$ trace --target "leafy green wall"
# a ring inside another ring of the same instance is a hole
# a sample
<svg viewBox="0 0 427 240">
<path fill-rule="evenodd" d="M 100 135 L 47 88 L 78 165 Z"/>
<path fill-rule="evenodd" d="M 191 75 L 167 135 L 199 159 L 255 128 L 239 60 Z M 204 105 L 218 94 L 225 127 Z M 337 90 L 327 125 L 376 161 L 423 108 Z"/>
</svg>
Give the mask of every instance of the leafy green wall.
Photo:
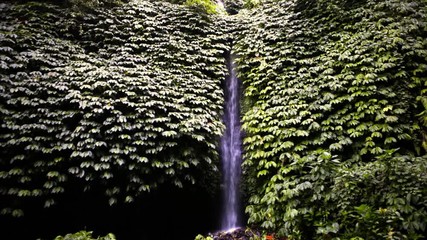
<svg viewBox="0 0 427 240">
<path fill-rule="evenodd" d="M 425 171 L 426 158 L 413 158 L 426 153 L 422 147 L 425 134 L 424 110 L 425 88 L 427 77 L 427 33 L 426 2 L 393 0 L 379 1 L 370 0 L 362 1 L 291 0 L 287 1 L 268 1 L 261 7 L 247 13 L 238 33 L 234 53 L 238 55 L 237 64 L 244 85 L 243 128 L 246 133 L 244 162 L 245 180 L 250 198 L 246 210 L 249 216 L 249 223 L 258 225 L 282 235 L 302 239 L 329 239 L 333 237 L 375 239 L 384 239 L 388 236 L 415 239 L 426 232 L 427 202 L 427 191 Z"/>
<path fill-rule="evenodd" d="M 182 6 L 142 1 L 107 9 L 99 8 L 86 11 L 76 11 L 50 4 L 33 2 L 22 4 L 0 3 L 0 190 L 3 212 L 19 215 L 23 212 L 9 207 L 20 207 L 26 199 L 43 198 L 45 207 L 53 204 L 56 195 L 66 191 L 68 186 L 80 185 L 82 189 L 102 188 L 109 197 L 110 204 L 117 202 L 129 202 L 141 193 L 148 192 L 165 181 L 180 186 L 197 181 L 208 188 L 217 183 L 219 162 L 216 146 L 223 127 L 221 120 L 223 97 L 222 85 L 226 72 L 224 52 L 228 51 L 227 36 L 222 28 L 215 27 L 224 20 L 193 12 Z"/>
<path fill-rule="evenodd" d="M 232 40 L 240 77 L 243 82 L 244 171 L 249 223 L 280 235 L 300 239 L 386 239 L 419 239 L 426 235 L 427 201 L 426 121 L 427 35 L 426 1 L 364 0 L 290 0 L 257 2 L 258 7 L 230 17 L 197 13 L 183 6 L 157 2 L 137 1 L 108 9 L 71 9 L 44 3 L 0 4 L 0 188 L 2 213 L 23 214 L 15 208 L 38 197 L 48 206 L 70 186 L 103 189 L 111 203 L 132 201 L 134 197 L 167 182 L 180 186 L 188 182 L 196 182 L 209 188 L 219 179 L 217 143 L 223 127 L 220 121 L 223 101 L 222 85 L 226 75 L 225 52 L 230 51 Z"/>
</svg>

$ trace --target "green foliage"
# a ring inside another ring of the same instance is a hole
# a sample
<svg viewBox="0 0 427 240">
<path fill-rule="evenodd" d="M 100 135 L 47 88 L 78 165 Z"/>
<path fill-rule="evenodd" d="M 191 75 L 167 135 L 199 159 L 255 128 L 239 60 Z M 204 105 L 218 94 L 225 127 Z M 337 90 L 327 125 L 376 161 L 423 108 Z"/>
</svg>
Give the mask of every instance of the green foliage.
<svg viewBox="0 0 427 240">
<path fill-rule="evenodd" d="M 72 234 L 68 234 L 64 236 L 58 236 L 53 240 L 116 240 L 115 236 L 111 233 L 103 237 L 99 237 L 95 238 L 92 237 L 92 232 L 90 231 L 82 231 Z"/>
<path fill-rule="evenodd" d="M 68 4 L 77 9 L 85 8 L 86 9 L 93 9 L 99 7 L 110 7 L 117 6 L 127 1 L 119 0 L 68 0 Z"/>
<path fill-rule="evenodd" d="M 64 192 L 72 184 L 86 190 L 95 188 L 104 190 L 110 204 L 133 201 L 137 196 L 150 191 L 167 181 L 179 187 L 198 182 L 210 189 L 214 188 L 218 174 L 217 140 L 222 132 L 223 126 L 220 118 L 223 101 L 222 83 L 226 70 L 223 54 L 226 50 L 227 35 L 214 25 L 223 21 L 202 17 L 183 7 L 166 3 L 143 2 L 132 3 L 109 9 L 96 9 L 84 14 L 67 11 L 58 6 L 46 3 L 0 4 L 0 189 L 2 213 L 22 214 L 18 207 L 25 206 L 25 201 L 43 200 L 46 207 L 55 203 L 56 196 Z"/>
<path fill-rule="evenodd" d="M 250 9 L 261 6 L 264 1 L 262 0 L 244 0 L 243 3 L 243 7 L 249 9 Z"/>
<path fill-rule="evenodd" d="M 36 3 L 18 4 L 0 3 L 0 184 L 3 213 L 20 216 L 24 213 L 13 204 L 40 197 L 47 207 L 54 204 L 55 196 L 67 190 L 68 183 L 80 184 L 86 189 L 101 186 L 111 203 L 127 202 L 167 181 L 179 186 L 198 181 L 203 183 L 217 175 L 218 157 L 216 144 L 223 128 L 220 118 L 223 101 L 222 82 L 226 73 L 224 58 L 231 31 L 240 79 L 244 82 L 243 126 L 245 133 L 244 175 L 249 197 L 247 209 L 249 223 L 294 239 L 419 239 L 426 235 L 426 159 L 424 155 L 427 148 L 427 40 L 426 1 L 392 0 L 379 1 L 329 0 L 291 0 L 287 1 L 267 1 L 244 16 L 220 18 L 216 16 L 195 13 L 181 6 L 164 3 L 140 1 L 109 9 L 95 9 L 87 14 L 66 11 L 58 6 Z M 211 1 L 188 0 L 187 4 L 205 13 L 213 14 L 218 7 Z M 249 7 L 258 3 L 251 1 L 244 3 Z"/>
<path fill-rule="evenodd" d="M 344 216 L 337 216 L 341 197 L 331 192 L 344 169 L 370 163 L 384 164 L 378 157 L 394 152 L 392 156 L 408 156 L 425 154 L 420 144 L 425 134 L 425 125 L 422 121 L 425 114 L 422 104 L 425 92 L 427 54 L 426 27 L 426 1 L 399 1 L 395 0 L 379 1 L 295 1 L 270 1 L 248 14 L 239 27 L 235 49 L 238 69 L 245 88 L 243 127 L 246 133 L 245 139 L 244 173 L 248 193 L 250 197 L 246 211 L 249 216 L 249 223 L 256 224 L 285 236 L 301 239 L 319 239 L 343 235 L 343 226 L 350 226 Z M 402 227 L 404 222 L 415 217 L 411 215 L 402 215 L 402 206 L 369 202 L 367 196 L 361 196 L 359 201 L 351 200 L 345 209 L 352 217 L 353 225 L 362 224 L 360 205 L 367 205 L 366 212 L 376 213 L 381 208 L 388 209 L 386 216 L 370 214 L 371 218 L 365 223 L 383 235 L 389 233 L 386 226 L 371 222 L 395 221 L 398 213 L 404 219 L 390 225 L 393 229 L 410 238 L 414 235 L 426 232 L 422 228 L 412 229 Z M 426 197 L 422 178 L 411 178 L 410 182 Z M 422 204 L 415 203 L 411 205 L 412 213 L 423 210 Z M 383 194 L 393 197 L 394 192 L 386 187 Z M 396 189 L 402 186 L 397 180 L 391 183 Z M 411 165 L 416 161 L 409 157 Z"/>
<path fill-rule="evenodd" d="M 361 237 L 365 239 L 422 239 L 426 231 L 427 207 L 427 174 L 427 156 L 420 157 L 400 156 L 395 157 L 387 156 L 380 156 L 376 162 L 357 164 L 339 169 L 335 178 L 331 193 L 331 197 L 337 205 L 336 219 L 340 220 L 341 231 L 345 237 Z"/>
<path fill-rule="evenodd" d="M 214 14 L 218 13 L 218 9 L 217 11 L 218 6 L 217 6 L 216 2 L 215 2 L 211 0 L 186 0 L 185 5 L 186 5 L 192 8 L 196 9 L 201 12 L 209 14 Z"/>
<path fill-rule="evenodd" d="M 58 0 L 14 0 L 14 2 L 25 3 L 29 3 L 33 2 L 44 3 L 56 4 L 68 7 L 65 11 L 73 10 L 74 11 L 80 11 L 93 10 L 97 8 L 110 8 L 114 7 L 119 6 L 125 3 L 127 3 L 131 0 Z"/>
<path fill-rule="evenodd" d="M 196 236 L 195 240 L 213 240 L 213 238 L 209 236 L 205 237 L 202 235 L 200 234 Z"/>
<path fill-rule="evenodd" d="M 232 15 L 236 14 L 243 8 L 244 4 L 245 3 L 241 0 L 223 0 L 224 6 L 227 12 L 228 13 Z"/>
</svg>

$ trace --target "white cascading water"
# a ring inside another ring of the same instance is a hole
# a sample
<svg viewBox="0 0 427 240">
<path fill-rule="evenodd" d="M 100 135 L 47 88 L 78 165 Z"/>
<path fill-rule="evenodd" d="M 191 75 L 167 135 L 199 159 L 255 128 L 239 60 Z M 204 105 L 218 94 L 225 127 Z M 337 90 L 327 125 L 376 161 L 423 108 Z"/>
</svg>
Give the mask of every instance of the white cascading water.
<svg viewBox="0 0 427 240">
<path fill-rule="evenodd" d="M 223 187 L 224 205 L 221 223 L 221 229 L 227 231 L 234 229 L 239 227 L 239 216 L 240 208 L 239 203 L 240 199 L 239 194 L 239 184 L 241 172 L 242 148 L 240 116 L 240 94 L 239 81 L 237 78 L 234 68 L 232 56 L 230 56 L 228 60 L 228 65 L 229 75 L 226 80 L 225 97 L 225 106 L 223 120 L 226 127 L 224 134 L 221 139 L 221 154 L 223 169 L 223 179 L 224 189 Z"/>
</svg>

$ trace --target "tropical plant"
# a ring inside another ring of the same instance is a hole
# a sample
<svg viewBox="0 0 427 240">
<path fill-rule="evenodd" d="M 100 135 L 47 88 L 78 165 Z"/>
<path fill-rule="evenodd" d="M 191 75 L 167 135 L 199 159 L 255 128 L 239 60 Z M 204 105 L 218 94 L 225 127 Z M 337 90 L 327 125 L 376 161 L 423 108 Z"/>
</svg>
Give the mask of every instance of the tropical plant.
<svg viewBox="0 0 427 240">
<path fill-rule="evenodd" d="M 88 231 L 81 231 L 71 234 L 67 234 L 64 236 L 58 236 L 53 240 L 116 240 L 116 237 L 111 233 L 110 233 L 103 237 L 98 237 L 96 238 L 92 237 L 92 233 L 94 232 Z"/>
<path fill-rule="evenodd" d="M 425 197 L 427 193 L 427 156 L 420 157 L 383 155 L 378 157 L 377 161 L 355 164 L 349 167 L 340 168 L 337 174 L 331 191 L 333 200 L 337 207 L 336 217 L 339 221 L 340 231 L 345 237 L 361 237 L 365 239 L 421 239 L 425 236 L 427 224 L 427 201 Z"/>
</svg>

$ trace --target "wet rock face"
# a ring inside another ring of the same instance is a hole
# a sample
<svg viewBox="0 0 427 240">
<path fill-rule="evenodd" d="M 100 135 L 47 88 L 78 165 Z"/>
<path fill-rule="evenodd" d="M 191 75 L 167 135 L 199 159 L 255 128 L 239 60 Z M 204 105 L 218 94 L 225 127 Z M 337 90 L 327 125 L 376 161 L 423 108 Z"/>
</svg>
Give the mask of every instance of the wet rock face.
<svg viewBox="0 0 427 240">
<path fill-rule="evenodd" d="M 278 237 L 273 233 L 267 234 L 267 235 L 263 232 L 259 230 L 250 228 L 237 228 L 232 230 L 226 231 L 220 231 L 209 235 L 201 239 L 208 240 L 249 240 L 253 239 L 260 240 L 288 240 L 288 238 L 286 237 Z M 198 239 L 197 237 L 196 240 Z"/>
<path fill-rule="evenodd" d="M 218 232 L 211 236 L 214 240 L 248 240 L 255 237 L 261 237 L 261 233 L 259 231 L 247 228 L 239 228 L 235 230 L 230 232 Z"/>
</svg>

